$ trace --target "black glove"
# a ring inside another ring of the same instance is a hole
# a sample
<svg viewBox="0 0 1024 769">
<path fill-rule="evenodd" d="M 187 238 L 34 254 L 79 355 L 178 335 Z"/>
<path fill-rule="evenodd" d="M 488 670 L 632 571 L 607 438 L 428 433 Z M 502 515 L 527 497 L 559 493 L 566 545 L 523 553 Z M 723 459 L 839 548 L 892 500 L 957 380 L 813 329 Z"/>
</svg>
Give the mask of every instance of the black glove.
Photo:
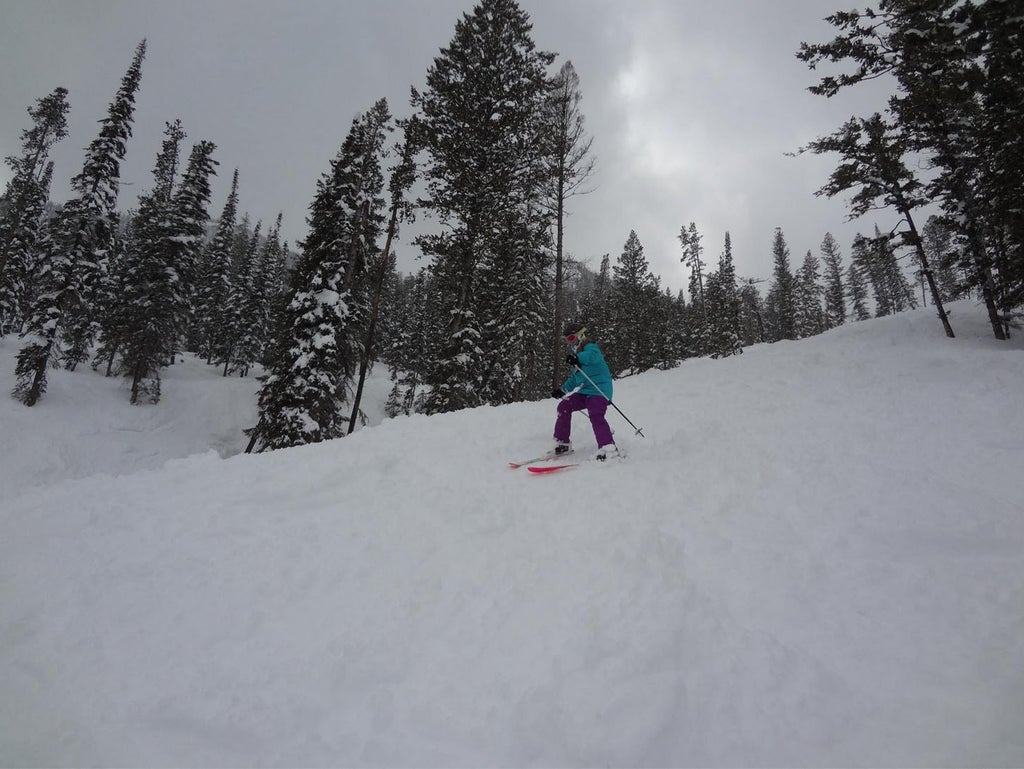
<svg viewBox="0 0 1024 769">
<path fill-rule="evenodd" d="M 565 359 L 567 364 L 571 366 L 579 366 L 579 360 L 578 356 L 574 353 L 569 353 Z"/>
<path fill-rule="evenodd" d="M 553 389 L 551 392 L 551 396 L 554 398 L 560 399 L 564 397 L 565 393 L 560 389 Z"/>
</svg>

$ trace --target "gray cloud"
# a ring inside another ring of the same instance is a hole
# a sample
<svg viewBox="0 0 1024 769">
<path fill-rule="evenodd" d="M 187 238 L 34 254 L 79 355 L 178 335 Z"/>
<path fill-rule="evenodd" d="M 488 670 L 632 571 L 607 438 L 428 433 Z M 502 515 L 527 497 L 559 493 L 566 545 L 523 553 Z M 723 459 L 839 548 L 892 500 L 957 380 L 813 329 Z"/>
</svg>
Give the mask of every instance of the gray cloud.
<svg viewBox="0 0 1024 769">
<path fill-rule="evenodd" d="M 885 94 L 877 90 L 829 101 L 805 92 L 813 74 L 793 56 L 801 40 L 822 40 L 832 32 L 821 20 L 832 8 L 819 0 L 722 0 L 716 3 L 673 0 L 520 0 L 531 17 L 538 46 L 572 60 L 581 79 L 584 112 L 597 159 L 592 192 L 571 201 L 566 249 L 596 266 L 602 253 L 619 254 L 630 230 L 636 229 L 653 269 L 672 290 L 685 287 L 688 275 L 679 263 L 679 227 L 696 221 L 710 260 L 716 259 L 729 229 L 740 274 L 768 278 L 774 227 L 783 227 L 796 266 L 809 248 L 816 252 L 826 231 L 833 232 L 847 253 L 854 231 L 870 231 L 876 219 L 847 224 L 842 202 L 814 198 L 831 167 L 829 158 L 784 156 L 853 114 L 881 108 Z M 239 167 L 241 208 L 268 222 L 283 210 L 285 236 L 293 243 L 305 235 L 305 214 L 317 180 L 340 145 L 352 118 L 386 96 L 396 117 L 408 116 L 409 86 L 421 87 L 432 59 L 450 42 L 458 17 L 472 8 L 472 0 L 181 0 L 1 0 L 4 23 L 0 29 L 0 67 L 6 78 L 0 97 L 0 154 L 16 154 L 20 131 L 27 127 L 25 108 L 60 84 L 70 90 L 72 134 L 57 149 L 54 199 L 65 200 L 68 186 L 140 38 L 149 39 L 132 143 L 123 170 L 125 207 L 146 187 L 165 121 L 181 118 L 191 140 L 209 139 L 218 144 L 219 173 L 211 212 L 220 212 L 233 169 Z M 403 267 L 415 270 L 414 250 L 407 238 L 397 246 Z M 888 229 L 896 220 L 881 213 L 876 223 Z"/>
</svg>

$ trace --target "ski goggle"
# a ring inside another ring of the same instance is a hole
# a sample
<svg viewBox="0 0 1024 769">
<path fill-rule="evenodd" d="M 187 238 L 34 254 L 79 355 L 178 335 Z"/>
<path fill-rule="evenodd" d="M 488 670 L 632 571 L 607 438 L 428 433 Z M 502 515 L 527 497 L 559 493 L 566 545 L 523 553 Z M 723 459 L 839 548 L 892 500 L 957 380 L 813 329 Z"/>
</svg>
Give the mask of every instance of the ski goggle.
<svg viewBox="0 0 1024 769">
<path fill-rule="evenodd" d="M 565 336 L 566 342 L 571 345 L 577 344 L 581 340 L 584 335 L 586 328 L 582 328 L 575 333 L 571 333 Z"/>
</svg>

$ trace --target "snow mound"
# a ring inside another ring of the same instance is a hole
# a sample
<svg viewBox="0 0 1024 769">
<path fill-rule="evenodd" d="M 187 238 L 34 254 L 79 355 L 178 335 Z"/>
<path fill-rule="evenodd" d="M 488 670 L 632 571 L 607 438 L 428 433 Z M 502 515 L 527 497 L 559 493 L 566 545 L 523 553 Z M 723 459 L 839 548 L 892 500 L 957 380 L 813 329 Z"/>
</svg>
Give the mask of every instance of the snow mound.
<svg viewBox="0 0 1024 769">
<path fill-rule="evenodd" d="M 0 765 L 277 766 L 1023 765 L 1024 757 L 1024 489 L 1017 476 L 1024 458 L 1024 352 L 1019 336 L 1006 344 L 990 339 L 982 309 L 962 301 L 952 307 L 957 339 L 947 340 L 930 309 L 850 325 L 813 339 L 753 347 L 734 359 L 688 361 L 678 369 L 622 379 L 615 402 L 648 436 L 640 439 L 613 411 L 608 412 L 627 460 L 538 477 L 505 465 L 549 447 L 554 401 L 382 421 L 345 439 L 262 455 L 243 455 L 241 429 L 254 421 L 254 381 L 224 380 L 194 360 L 172 368 L 158 407 L 130 407 L 119 385 L 90 371 L 54 372 L 49 393 L 33 410 L 1 398 L 0 484 Z M 577 416 L 573 438 L 579 452 L 594 448 L 588 423 Z M 0 343 L 0 373 L 10 374 L 15 347 Z"/>
</svg>

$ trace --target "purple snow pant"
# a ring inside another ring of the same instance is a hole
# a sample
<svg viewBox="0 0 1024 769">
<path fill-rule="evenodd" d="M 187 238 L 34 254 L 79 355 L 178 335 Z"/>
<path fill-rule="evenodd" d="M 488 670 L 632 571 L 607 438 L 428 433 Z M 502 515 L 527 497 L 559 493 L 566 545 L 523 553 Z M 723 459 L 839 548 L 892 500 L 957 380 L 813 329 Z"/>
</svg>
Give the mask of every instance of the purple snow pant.
<svg viewBox="0 0 1024 769">
<path fill-rule="evenodd" d="M 557 409 L 558 414 L 554 430 L 554 437 L 556 441 L 568 443 L 570 439 L 572 412 L 586 409 L 589 415 L 598 447 L 613 444 L 612 432 L 605 418 L 608 401 L 601 395 L 584 395 L 580 393 L 575 393 L 562 399 L 559 403 Z"/>
</svg>

